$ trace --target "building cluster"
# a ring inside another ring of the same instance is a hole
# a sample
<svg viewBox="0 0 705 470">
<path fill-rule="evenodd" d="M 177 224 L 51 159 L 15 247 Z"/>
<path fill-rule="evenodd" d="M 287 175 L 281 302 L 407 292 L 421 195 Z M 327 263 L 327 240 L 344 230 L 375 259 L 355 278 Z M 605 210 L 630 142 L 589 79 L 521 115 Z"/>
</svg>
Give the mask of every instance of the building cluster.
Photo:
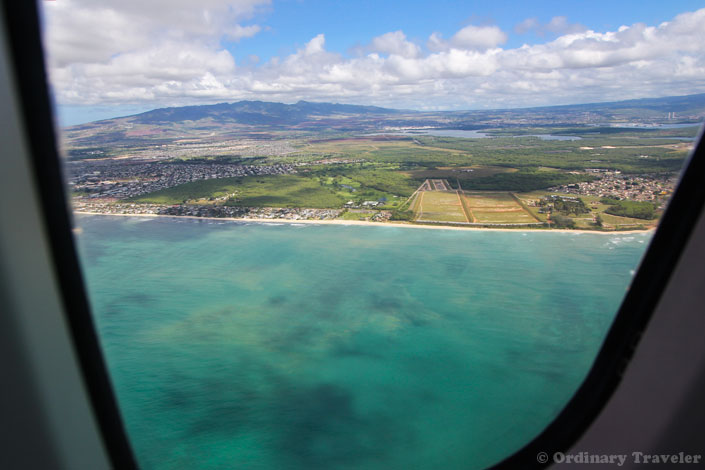
<svg viewBox="0 0 705 470">
<path fill-rule="evenodd" d="M 246 208 L 249 212 L 242 218 L 269 219 L 307 220 L 328 220 L 337 218 L 342 213 L 342 209 L 322 209 L 300 208 L 279 208 L 257 207 Z"/>
<path fill-rule="evenodd" d="M 218 142 L 206 141 L 197 138 L 176 140 L 171 143 L 140 150 L 136 154 L 143 158 L 156 158 L 160 159 L 181 158 L 206 157 L 214 155 L 282 156 L 287 155 L 297 150 L 289 140 L 281 139 L 241 139 Z"/>
<path fill-rule="evenodd" d="M 127 142 L 132 143 L 131 139 L 140 139 L 136 146 L 128 148 L 124 156 L 133 161 L 145 160 L 160 161 L 183 158 L 222 156 L 232 156 L 250 158 L 287 155 L 297 150 L 292 141 L 285 139 L 238 139 L 221 141 L 217 136 L 203 135 L 197 135 L 190 138 L 176 139 L 167 143 L 149 142 L 150 131 L 139 135 L 133 135 L 141 131 L 128 128 L 119 128 L 114 131 L 120 133 L 125 130 Z M 70 149 L 69 155 L 75 156 L 100 158 L 106 156 L 105 150 L 77 147 Z M 73 130 L 68 132 L 72 138 L 81 141 L 90 140 L 93 135 L 84 133 L 80 131 Z"/>
<path fill-rule="evenodd" d="M 276 208 L 226 206 L 220 205 L 175 205 L 141 204 L 114 202 L 103 200 L 73 200 L 73 209 L 78 212 L 123 215 L 161 215 L 224 218 L 257 219 L 315 220 L 327 220 L 337 218 L 343 210 L 339 209 Z"/>
<path fill-rule="evenodd" d="M 358 203 L 352 200 L 350 200 L 344 204 L 344 207 L 350 209 L 355 209 L 364 208 L 368 209 L 377 207 L 382 206 L 386 203 L 386 200 L 376 200 L 378 201 L 371 200 L 363 201 Z M 343 186 L 345 185 L 340 185 Z"/>
<path fill-rule="evenodd" d="M 143 163 L 127 162 L 123 163 L 94 161 L 67 162 L 66 168 L 69 175 L 69 186 L 73 192 L 90 199 L 110 197 L 120 199 L 132 197 L 194 181 L 219 178 L 287 174 L 297 173 L 294 166 L 286 164 L 266 165 L 258 165 L 175 163 L 171 162 L 153 163 Z"/>
<path fill-rule="evenodd" d="M 548 188 L 552 191 L 571 194 L 595 196 L 620 200 L 624 199 L 638 201 L 655 201 L 666 199 L 671 194 L 676 183 L 676 177 L 667 176 L 661 177 L 649 175 L 625 175 L 618 171 L 595 169 L 585 170 L 597 177 L 594 181 L 578 183 Z"/>
<path fill-rule="evenodd" d="M 391 219 L 392 213 L 391 211 L 380 211 L 376 213 L 370 218 L 371 221 L 384 222 L 388 221 Z"/>
<path fill-rule="evenodd" d="M 315 165 L 322 165 L 343 164 L 347 164 L 362 163 L 366 161 L 365 159 L 355 158 L 356 159 L 350 158 L 327 158 L 323 159 L 310 162 L 304 162 L 298 163 L 298 166 Z"/>
<path fill-rule="evenodd" d="M 572 196 L 548 195 L 536 201 L 531 201 L 528 205 L 539 207 L 538 212 L 543 213 L 550 214 L 554 212 L 560 212 L 566 214 L 573 214 L 577 215 L 589 213 L 590 211 L 580 197 Z"/>
</svg>

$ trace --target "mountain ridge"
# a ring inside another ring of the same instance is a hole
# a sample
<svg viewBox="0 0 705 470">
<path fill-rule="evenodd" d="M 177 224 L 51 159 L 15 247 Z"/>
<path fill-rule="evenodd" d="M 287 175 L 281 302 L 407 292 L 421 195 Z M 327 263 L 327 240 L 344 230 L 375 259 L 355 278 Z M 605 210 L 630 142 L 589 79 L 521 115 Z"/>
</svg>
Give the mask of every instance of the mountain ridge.
<svg viewBox="0 0 705 470">
<path fill-rule="evenodd" d="M 219 103 L 211 105 L 197 105 L 178 107 L 159 108 L 132 116 L 136 121 L 144 124 L 153 123 L 191 121 L 215 117 L 245 124 L 280 124 L 305 121 L 316 115 L 392 115 L 407 111 L 379 107 L 321 102 L 310 102 L 301 100 L 293 104 L 289 104 L 256 100 L 245 100 L 232 103 Z"/>
<path fill-rule="evenodd" d="M 173 122 L 195 121 L 208 118 L 226 120 L 243 124 L 288 124 L 304 122 L 312 118 L 324 115 L 389 116 L 402 114 L 463 116 L 481 115 L 489 113 L 558 112 L 586 110 L 603 111 L 637 108 L 660 112 L 685 112 L 692 111 L 693 107 L 705 109 L 705 93 L 652 98 L 640 98 L 628 100 L 517 108 L 501 108 L 477 110 L 462 110 L 428 111 L 387 108 L 376 106 L 307 101 L 301 100 L 292 104 L 255 100 L 244 100 L 236 102 L 156 108 L 142 113 L 95 121 L 85 124 L 94 124 L 113 121 L 120 119 L 132 119 L 142 124 L 153 124 Z"/>
<path fill-rule="evenodd" d="M 686 124 L 699 125 L 705 117 L 705 93 L 671 97 L 647 98 L 610 102 L 526 108 L 456 111 L 418 111 L 335 103 L 301 101 L 291 104 L 261 101 L 252 101 L 160 108 L 138 114 L 87 123 L 64 128 L 64 140 L 68 146 L 85 147 L 111 145 L 149 145 L 164 144 L 181 139 L 199 139 L 203 141 L 225 140 L 238 138 L 273 139 L 291 132 L 312 134 L 383 132 L 398 129 L 412 129 L 427 128 L 475 130 L 486 129 L 533 127 L 613 126 L 624 125 L 628 127 L 655 124 Z"/>
</svg>

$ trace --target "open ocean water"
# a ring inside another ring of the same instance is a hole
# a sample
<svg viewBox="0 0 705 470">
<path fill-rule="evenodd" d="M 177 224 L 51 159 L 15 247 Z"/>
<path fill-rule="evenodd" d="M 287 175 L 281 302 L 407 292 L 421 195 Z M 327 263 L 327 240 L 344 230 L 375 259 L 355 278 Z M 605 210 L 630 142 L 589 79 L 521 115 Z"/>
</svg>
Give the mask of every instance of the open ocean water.
<svg viewBox="0 0 705 470">
<path fill-rule="evenodd" d="M 493 464 L 525 444 L 556 416 L 580 384 L 596 354 L 650 238 L 650 234 L 591 234 L 433 230 L 391 227 L 280 225 L 185 219 L 78 216 L 79 248 L 99 332 L 133 446 L 143 469 L 473 469 Z"/>
</svg>

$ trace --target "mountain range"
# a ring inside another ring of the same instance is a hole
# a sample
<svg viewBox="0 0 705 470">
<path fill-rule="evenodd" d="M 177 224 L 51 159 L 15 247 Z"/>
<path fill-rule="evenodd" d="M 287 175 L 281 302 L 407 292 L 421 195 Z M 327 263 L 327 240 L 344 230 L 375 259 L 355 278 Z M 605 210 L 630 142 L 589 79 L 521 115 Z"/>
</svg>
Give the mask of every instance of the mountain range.
<svg viewBox="0 0 705 470">
<path fill-rule="evenodd" d="M 300 101 L 293 104 L 257 101 L 245 101 L 207 105 L 161 108 L 139 114 L 105 120 L 69 127 L 64 130 L 64 139 L 68 146 L 83 146 L 117 144 L 138 145 L 142 142 L 151 144 L 168 142 L 175 139 L 192 139 L 219 140 L 245 137 L 249 138 L 270 139 L 283 132 L 330 133 L 376 132 L 398 128 L 492 129 L 517 127 L 638 124 L 699 124 L 705 116 L 705 93 L 685 96 L 640 99 L 611 102 L 528 108 L 458 111 L 417 111 L 345 104 Z"/>
</svg>

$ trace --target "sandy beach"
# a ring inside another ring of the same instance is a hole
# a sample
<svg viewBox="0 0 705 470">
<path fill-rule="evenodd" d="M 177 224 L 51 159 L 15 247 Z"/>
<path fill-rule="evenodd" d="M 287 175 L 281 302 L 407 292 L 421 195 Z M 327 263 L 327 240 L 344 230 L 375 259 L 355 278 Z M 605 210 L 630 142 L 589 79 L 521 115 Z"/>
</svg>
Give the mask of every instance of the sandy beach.
<svg viewBox="0 0 705 470">
<path fill-rule="evenodd" d="M 376 222 L 343 220 L 339 219 L 325 220 L 266 219 L 262 218 L 227 218 L 165 215 L 161 214 L 108 214 L 96 212 L 74 211 L 74 214 L 128 217 L 151 217 L 182 218 L 202 220 L 227 221 L 253 223 L 284 224 L 303 224 L 360 226 L 393 227 L 438 230 L 459 230 L 509 232 L 534 232 L 553 233 L 557 232 L 579 234 L 602 234 L 607 235 L 624 234 L 647 233 L 654 231 L 654 229 L 608 231 L 564 229 L 548 229 L 544 228 L 538 229 L 527 228 L 473 227 L 405 223 L 401 222 Z"/>
</svg>

